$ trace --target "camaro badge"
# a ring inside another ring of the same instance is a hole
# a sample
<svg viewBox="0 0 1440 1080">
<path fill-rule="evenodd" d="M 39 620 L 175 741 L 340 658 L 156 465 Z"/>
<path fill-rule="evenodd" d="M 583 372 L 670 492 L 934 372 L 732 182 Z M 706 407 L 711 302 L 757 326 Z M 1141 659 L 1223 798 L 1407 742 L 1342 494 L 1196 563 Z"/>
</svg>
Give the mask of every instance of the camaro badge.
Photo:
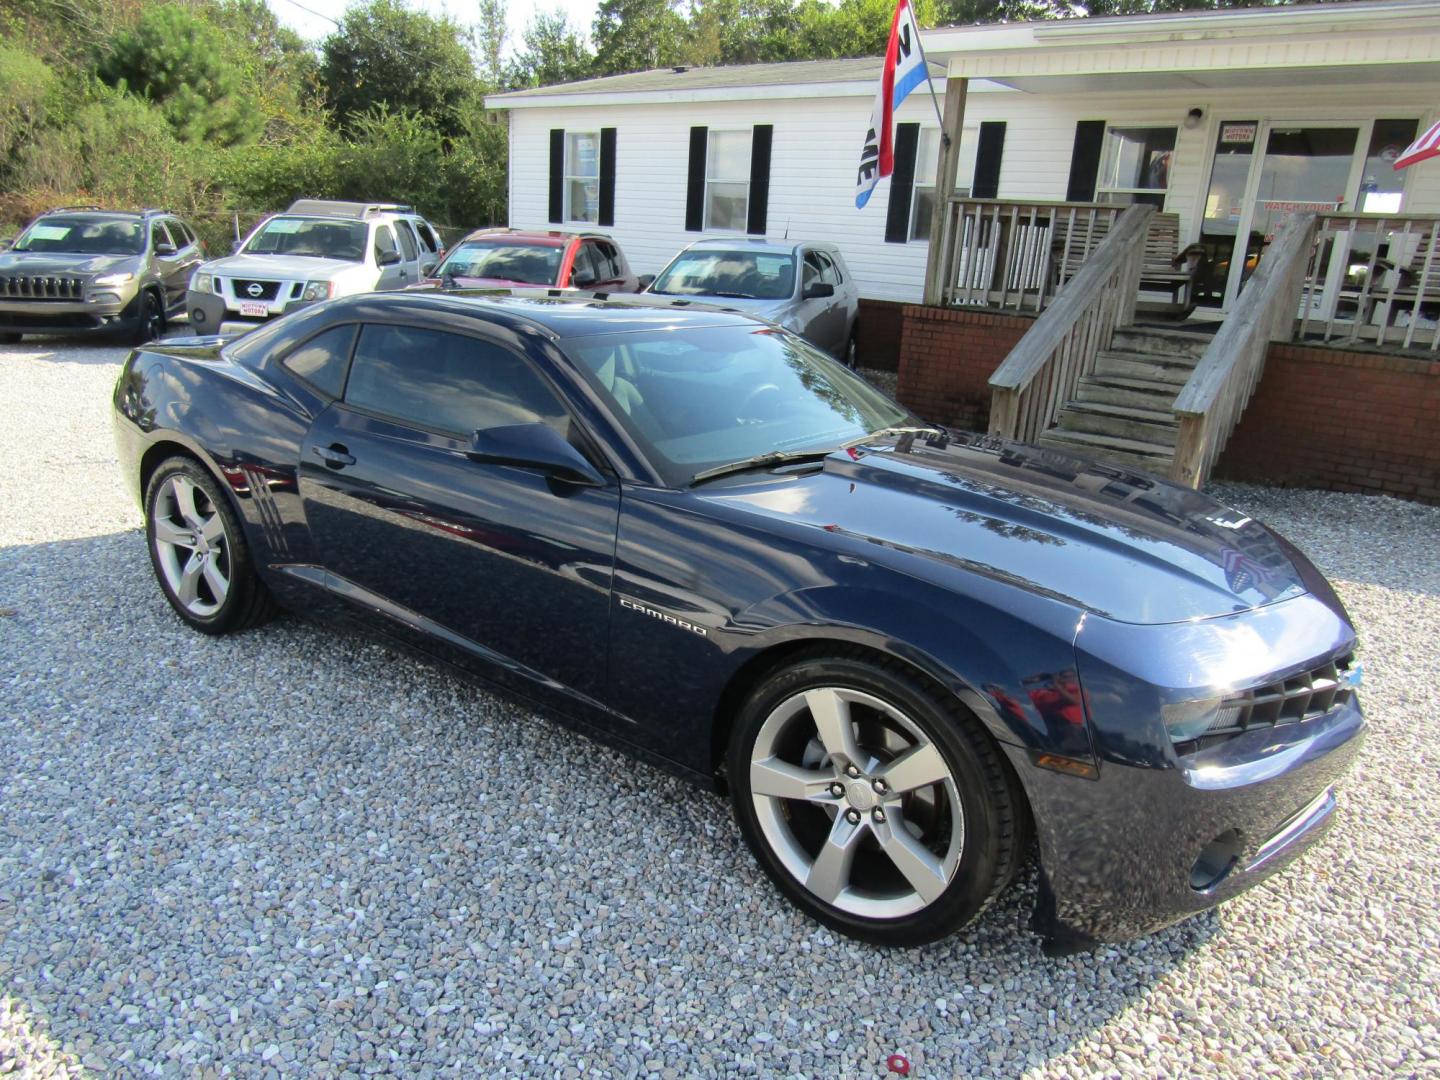
<svg viewBox="0 0 1440 1080">
<path fill-rule="evenodd" d="M 621 607 L 649 616 L 700 636 L 707 636 L 707 629 L 674 616 L 646 606 L 622 596 L 618 598 Z"/>
</svg>

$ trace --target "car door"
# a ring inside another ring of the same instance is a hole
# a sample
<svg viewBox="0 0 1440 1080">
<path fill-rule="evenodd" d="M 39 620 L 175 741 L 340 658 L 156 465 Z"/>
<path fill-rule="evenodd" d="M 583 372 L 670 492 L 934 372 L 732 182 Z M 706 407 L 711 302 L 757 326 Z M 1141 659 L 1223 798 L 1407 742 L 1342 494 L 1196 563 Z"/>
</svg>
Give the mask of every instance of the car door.
<svg viewBox="0 0 1440 1080">
<path fill-rule="evenodd" d="M 422 277 L 430 276 L 438 265 L 442 254 L 442 249 L 437 235 L 429 224 L 419 217 L 412 221 L 420 246 L 420 273 Z"/>
<path fill-rule="evenodd" d="M 403 288 L 414 280 L 409 269 L 404 262 L 393 230 L 389 222 L 379 222 L 374 225 L 371 249 L 373 261 L 378 271 L 376 289 L 384 291 Z"/>
<path fill-rule="evenodd" d="M 820 266 L 820 283 L 830 285 L 834 291 L 832 296 L 818 301 L 818 307 L 815 317 L 816 333 L 813 340 L 833 355 L 842 356 L 848 343 L 849 321 L 844 282 L 830 254 L 822 250 L 815 250 L 814 255 Z"/>
<path fill-rule="evenodd" d="M 405 284 L 414 284 L 423 276 L 420 268 L 419 245 L 410 222 L 403 218 L 397 218 L 394 223 L 402 255 L 402 263 L 406 268 L 408 280 Z"/>
<path fill-rule="evenodd" d="M 164 305 L 168 312 L 184 302 L 183 285 L 177 290 L 177 281 L 183 273 L 183 258 L 174 239 L 162 219 L 153 219 L 150 225 L 150 242 L 152 267 L 164 293 Z"/>
<path fill-rule="evenodd" d="M 332 586 L 364 608 L 383 611 L 417 642 L 516 689 L 591 719 L 604 713 L 609 602 L 619 502 L 619 485 L 580 486 L 522 468 L 480 463 L 467 457 L 474 430 L 532 422 L 546 423 L 574 442 L 585 438 L 555 389 L 517 345 L 479 327 L 472 336 L 414 326 L 373 323 L 361 326 L 343 396 L 317 416 L 303 446 L 299 475 L 305 517 Z"/>
<path fill-rule="evenodd" d="M 795 323 L 801 335 L 813 344 L 830 352 L 834 348 L 828 336 L 826 315 L 829 309 L 829 298 L 808 296 L 813 286 L 823 284 L 824 269 L 819 253 L 812 249 L 805 249 L 801 261 L 801 274 Z"/>
<path fill-rule="evenodd" d="M 172 308 L 183 306 L 190 278 L 194 270 L 203 260 L 203 253 L 193 233 L 181 221 L 171 218 L 164 222 L 173 244 L 177 250 L 172 271 L 166 275 L 167 307 Z"/>
</svg>

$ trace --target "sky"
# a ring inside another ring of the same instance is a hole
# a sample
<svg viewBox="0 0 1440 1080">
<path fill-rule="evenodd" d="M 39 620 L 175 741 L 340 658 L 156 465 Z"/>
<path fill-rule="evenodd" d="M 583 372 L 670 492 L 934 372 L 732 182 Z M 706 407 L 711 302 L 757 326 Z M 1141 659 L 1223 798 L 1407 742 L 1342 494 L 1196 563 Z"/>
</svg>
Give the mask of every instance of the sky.
<svg viewBox="0 0 1440 1080">
<path fill-rule="evenodd" d="M 343 0 L 280 0 L 267 0 L 269 6 L 282 23 L 299 33 L 308 40 L 317 41 L 329 34 L 349 4 Z M 599 0 L 512 0 L 507 5 L 509 35 L 505 53 L 512 56 L 520 44 L 523 30 L 537 10 L 543 11 L 564 10 L 572 25 L 589 34 Z M 469 25 L 476 21 L 475 6 L 462 0 L 410 0 L 411 6 L 437 15 L 447 14 L 462 24 Z"/>
</svg>

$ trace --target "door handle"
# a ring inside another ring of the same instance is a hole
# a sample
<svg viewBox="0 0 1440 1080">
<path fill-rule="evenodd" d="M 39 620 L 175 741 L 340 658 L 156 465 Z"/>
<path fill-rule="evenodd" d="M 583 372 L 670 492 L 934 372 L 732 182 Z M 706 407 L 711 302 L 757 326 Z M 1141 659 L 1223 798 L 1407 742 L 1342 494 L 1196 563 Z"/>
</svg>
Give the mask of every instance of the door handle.
<svg viewBox="0 0 1440 1080">
<path fill-rule="evenodd" d="M 312 452 L 323 461 L 328 467 L 336 469 L 355 464 L 356 459 L 350 454 L 345 446 L 337 443 L 327 447 L 315 446 Z"/>
</svg>

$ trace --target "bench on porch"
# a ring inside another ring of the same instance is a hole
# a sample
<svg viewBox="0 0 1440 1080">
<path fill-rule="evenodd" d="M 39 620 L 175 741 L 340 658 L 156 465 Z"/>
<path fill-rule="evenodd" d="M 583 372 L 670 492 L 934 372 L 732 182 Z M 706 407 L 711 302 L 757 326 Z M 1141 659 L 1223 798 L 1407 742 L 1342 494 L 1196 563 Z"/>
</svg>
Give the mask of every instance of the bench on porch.
<svg viewBox="0 0 1440 1080">
<path fill-rule="evenodd" d="M 1194 309 L 1193 285 L 1199 269 L 1200 246 L 1192 245 L 1182 251 L 1180 245 L 1180 222 L 1177 214 L 1156 212 L 1151 218 L 1145 241 L 1140 288 L 1169 293 L 1172 299 L 1170 308 L 1163 313 L 1183 319 Z M 1061 284 L 1071 278 L 1107 234 L 1111 223 L 1110 219 L 1102 218 L 1076 221 L 1073 225 L 1057 217 L 1052 238 L 1052 253 Z"/>
</svg>

